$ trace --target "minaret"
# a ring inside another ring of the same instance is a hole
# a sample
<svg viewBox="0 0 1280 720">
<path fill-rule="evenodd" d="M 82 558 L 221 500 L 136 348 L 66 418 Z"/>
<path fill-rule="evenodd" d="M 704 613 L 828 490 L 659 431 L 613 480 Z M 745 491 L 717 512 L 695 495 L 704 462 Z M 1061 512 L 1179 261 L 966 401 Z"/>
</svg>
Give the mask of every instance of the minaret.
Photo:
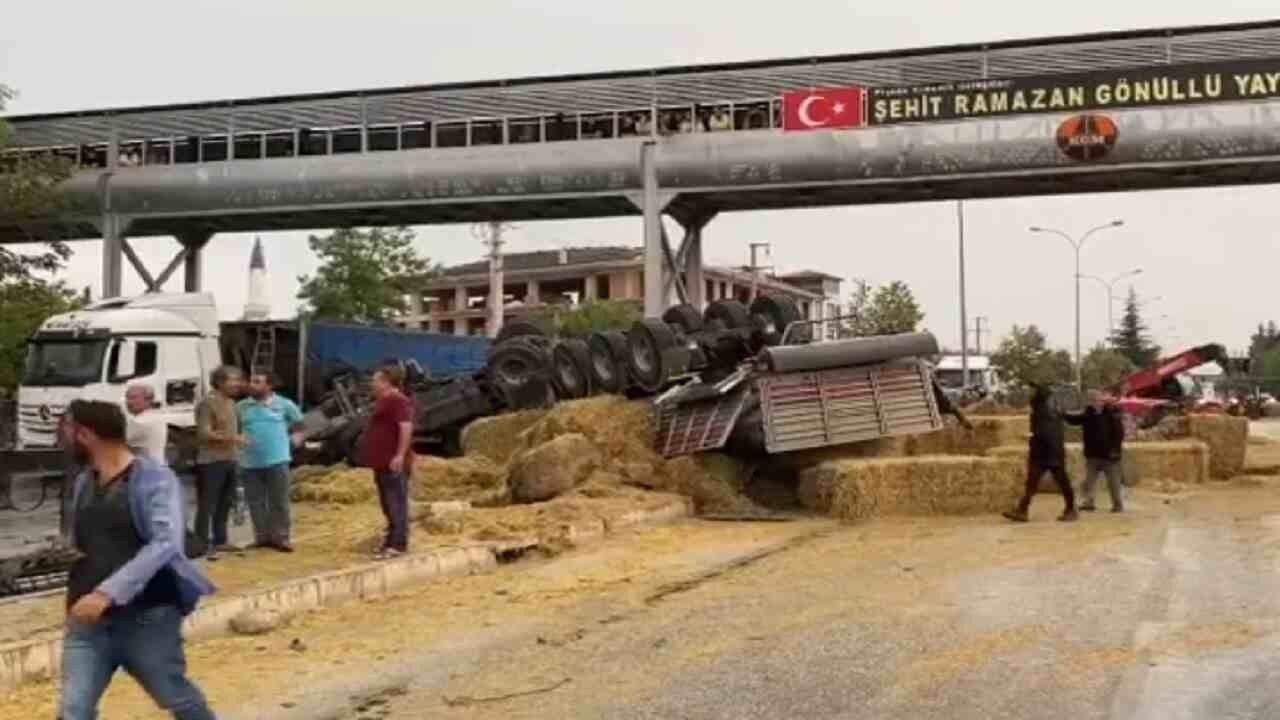
<svg viewBox="0 0 1280 720">
<path fill-rule="evenodd" d="M 255 238 L 255 243 L 252 251 L 249 269 L 249 288 L 243 316 L 243 320 L 265 320 L 269 318 L 271 308 L 268 296 L 268 280 L 266 272 L 264 255 L 260 238 Z"/>
</svg>

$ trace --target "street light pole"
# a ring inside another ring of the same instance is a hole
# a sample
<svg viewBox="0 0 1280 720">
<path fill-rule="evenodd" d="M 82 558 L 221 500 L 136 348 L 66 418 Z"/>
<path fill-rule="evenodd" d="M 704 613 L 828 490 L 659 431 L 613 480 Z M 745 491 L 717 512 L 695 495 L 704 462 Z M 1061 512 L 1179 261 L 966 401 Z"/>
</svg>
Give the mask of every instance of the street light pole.
<svg viewBox="0 0 1280 720">
<path fill-rule="evenodd" d="M 1093 275 L 1081 275 L 1081 278 L 1093 280 L 1099 282 L 1106 288 L 1108 301 L 1107 307 L 1108 311 L 1108 330 L 1111 335 L 1115 332 L 1114 317 L 1114 284 L 1120 280 L 1138 275 L 1144 273 L 1140 267 L 1131 271 L 1117 275 L 1109 280 Z"/>
<path fill-rule="evenodd" d="M 1077 386 L 1082 388 L 1081 360 L 1080 308 L 1080 252 L 1086 241 L 1095 233 L 1104 229 L 1121 226 L 1125 222 L 1119 219 L 1091 229 L 1077 240 L 1060 230 L 1032 226 L 1029 230 L 1034 233 L 1045 233 L 1057 235 L 1063 238 L 1070 244 L 1074 251 L 1075 268 L 1074 277 L 1075 305 L 1075 358 L 1076 382 Z"/>
</svg>

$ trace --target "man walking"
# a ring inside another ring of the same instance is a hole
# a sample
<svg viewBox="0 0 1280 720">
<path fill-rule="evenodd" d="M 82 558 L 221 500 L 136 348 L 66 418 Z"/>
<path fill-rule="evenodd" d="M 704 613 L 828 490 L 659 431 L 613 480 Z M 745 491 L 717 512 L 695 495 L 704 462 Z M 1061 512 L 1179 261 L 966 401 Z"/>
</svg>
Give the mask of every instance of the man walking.
<svg viewBox="0 0 1280 720">
<path fill-rule="evenodd" d="M 407 552 L 409 528 L 408 523 L 408 460 L 413 434 L 412 404 L 402 391 L 404 372 L 399 366 L 387 365 L 375 372 L 371 381 L 371 387 L 376 403 L 362 437 L 361 459 L 374 473 L 380 501 L 387 525 L 383 546 L 374 557 L 387 560 Z"/>
<path fill-rule="evenodd" d="M 1124 422 L 1120 412 L 1114 403 L 1107 402 L 1102 393 L 1095 390 L 1088 394 L 1088 406 L 1080 413 L 1065 413 L 1064 418 L 1067 423 L 1083 428 L 1083 447 L 1086 464 L 1086 474 L 1082 489 L 1084 497 L 1079 509 L 1083 511 L 1092 512 L 1096 510 L 1095 501 L 1096 482 L 1099 474 L 1105 475 L 1111 499 L 1111 509 L 1113 513 L 1123 512 L 1122 479 L 1122 458 L 1125 433 Z"/>
<path fill-rule="evenodd" d="M 1065 468 L 1065 436 L 1063 420 L 1051 391 L 1046 385 L 1031 383 L 1033 390 L 1030 420 L 1031 430 L 1024 495 L 1014 510 L 1004 513 L 1004 517 L 1016 522 L 1028 522 L 1030 505 L 1045 472 L 1052 474 L 1064 498 L 1066 508 L 1058 521 L 1070 522 L 1078 519 L 1073 489 Z"/>
<path fill-rule="evenodd" d="M 240 458 L 245 493 L 254 527 L 256 547 L 271 548 L 288 553 L 294 551 L 290 538 L 291 525 L 289 487 L 289 467 L 292 457 L 291 447 L 301 443 L 300 426 L 302 415 L 297 406 L 287 398 L 274 394 L 274 379 L 268 373 L 253 373 L 250 379 L 247 397 L 237 404 L 239 425 L 245 441 Z"/>
<path fill-rule="evenodd" d="M 155 402 L 154 390 L 150 385 L 136 384 L 126 388 L 125 402 L 129 415 L 128 421 L 127 440 L 129 446 L 135 453 L 145 455 L 161 464 L 167 464 L 166 452 L 168 428 L 162 417 L 154 412 Z"/>
<path fill-rule="evenodd" d="M 239 397 L 243 383 L 239 369 L 231 366 L 222 366 L 211 372 L 210 381 L 212 392 L 197 406 L 196 416 L 198 452 L 196 469 L 197 499 L 194 533 L 199 543 L 203 543 L 209 549 L 205 556 L 209 561 L 217 560 L 217 552 L 235 550 L 229 543 L 228 518 L 235 498 L 237 458 L 241 443 L 235 397 Z"/>
<path fill-rule="evenodd" d="M 213 593 L 214 587 L 183 554 L 184 525 L 180 484 L 171 469 L 145 456 L 135 456 L 126 444 L 126 419 L 119 406 L 107 402 L 76 400 L 68 406 L 66 435 L 85 470 L 78 477 L 73 491 L 70 542 L 82 555 L 70 570 L 67 587 L 68 616 L 63 642 L 60 720 L 95 720 L 99 701 L 117 669 L 123 667 L 160 706 L 179 720 L 215 720 L 202 691 L 187 678 L 181 630 L 182 618 L 193 610 L 200 597 Z"/>
</svg>

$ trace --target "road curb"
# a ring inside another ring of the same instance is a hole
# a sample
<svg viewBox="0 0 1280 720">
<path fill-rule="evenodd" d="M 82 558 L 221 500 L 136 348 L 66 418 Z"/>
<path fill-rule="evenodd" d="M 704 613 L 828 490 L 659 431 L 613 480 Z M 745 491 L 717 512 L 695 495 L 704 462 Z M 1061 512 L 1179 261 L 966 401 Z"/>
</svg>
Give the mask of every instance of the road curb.
<svg viewBox="0 0 1280 720">
<path fill-rule="evenodd" d="M 473 545 L 408 555 L 392 560 L 369 563 L 292 580 L 253 592 L 221 598 L 216 595 L 185 619 L 184 634 L 188 641 L 198 641 L 229 634 L 231 619 L 249 609 L 275 610 L 287 614 L 387 595 L 405 587 L 438 578 L 488 573 L 497 568 L 500 554 L 511 549 L 501 545 Z M 47 680 L 57 675 L 60 669 L 63 634 L 59 631 L 21 641 L 0 645 L 0 692 L 11 691 L 25 684 Z M 611 521 L 599 520 L 567 525 L 563 528 L 563 537 L 575 546 L 587 545 L 626 530 L 665 524 L 692 515 L 691 504 L 685 499 L 654 510 L 632 512 Z"/>
</svg>

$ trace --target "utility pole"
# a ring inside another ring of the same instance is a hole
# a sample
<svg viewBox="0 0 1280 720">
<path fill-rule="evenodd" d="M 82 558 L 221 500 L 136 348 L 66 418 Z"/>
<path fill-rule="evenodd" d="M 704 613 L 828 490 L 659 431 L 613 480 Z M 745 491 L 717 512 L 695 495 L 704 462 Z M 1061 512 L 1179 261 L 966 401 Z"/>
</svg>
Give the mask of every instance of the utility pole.
<svg viewBox="0 0 1280 720">
<path fill-rule="evenodd" d="M 505 243 L 502 233 L 511 226 L 498 221 L 491 222 L 473 227 L 473 232 L 489 250 L 489 294 L 487 302 L 488 317 L 486 324 L 486 334 L 491 338 L 496 337 L 501 330 L 504 318 L 505 294 L 505 286 L 502 248 Z"/>
<path fill-rule="evenodd" d="M 757 252 L 760 248 L 769 249 L 771 244 L 767 242 L 753 242 L 749 244 L 750 250 L 750 268 L 752 276 L 752 281 L 750 293 L 750 298 L 753 302 L 758 294 L 759 271 L 763 268 L 758 264 Z"/>
<path fill-rule="evenodd" d="M 982 337 L 984 333 L 989 333 L 989 318 L 985 316 L 979 316 L 974 318 L 974 328 L 973 332 L 975 336 L 975 354 L 980 356 L 983 354 L 982 347 Z"/>
<path fill-rule="evenodd" d="M 958 200 L 957 204 L 959 264 L 959 296 L 961 336 L 962 387 L 967 388 L 969 384 L 968 337 L 968 326 L 966 304 L 964 229 L 964 211 L 963 200 Z"/>
</svg>

